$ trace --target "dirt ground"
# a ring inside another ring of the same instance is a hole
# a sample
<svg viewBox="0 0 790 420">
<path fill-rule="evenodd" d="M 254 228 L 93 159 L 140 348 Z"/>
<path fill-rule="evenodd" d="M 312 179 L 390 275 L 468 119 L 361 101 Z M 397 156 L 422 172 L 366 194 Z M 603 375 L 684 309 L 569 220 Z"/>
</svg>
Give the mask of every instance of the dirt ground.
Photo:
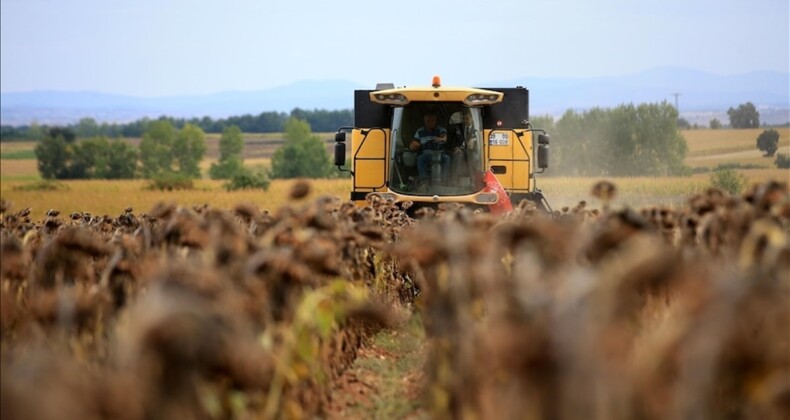
<svg viewBox="0 0 790 420">
<path fill-rule="evenodd" d="M 423 371 L 426 356 L 425 339 L 419 319 L 415 316 L 411 321 L 395 329 L 385 329 L 376 334 L 361 348 L 353 365 L 333 384 L 332 399 L 325 416 L 329 419 L 417 419 L 430 418 L 423 406 L 422 394 L 425 380 Z"/>
</svg>

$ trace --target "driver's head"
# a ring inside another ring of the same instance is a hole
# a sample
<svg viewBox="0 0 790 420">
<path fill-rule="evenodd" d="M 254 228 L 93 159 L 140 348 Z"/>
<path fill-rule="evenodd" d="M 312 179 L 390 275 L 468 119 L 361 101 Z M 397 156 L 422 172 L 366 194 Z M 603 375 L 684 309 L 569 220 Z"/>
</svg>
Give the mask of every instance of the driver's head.
<svg viewBox="0 0 790 420">
<path fill-rule="evenodd" d="M 437 125 L 437 117 L 436 113 L 428 111 L 424 116 L 424 123 L 426 127 L 426 128 L 431 129 L 435 128 Z"/>
</svg>

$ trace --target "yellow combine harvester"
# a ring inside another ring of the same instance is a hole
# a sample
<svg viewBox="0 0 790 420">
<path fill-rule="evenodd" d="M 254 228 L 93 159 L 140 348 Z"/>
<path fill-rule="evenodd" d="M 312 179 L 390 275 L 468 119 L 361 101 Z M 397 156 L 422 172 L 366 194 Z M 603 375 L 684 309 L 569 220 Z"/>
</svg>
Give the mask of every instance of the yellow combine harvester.
<svg viewBox="0 0 790 420">
<path fill-rule="evenodd" d="M 351 199 L 363 205 L 368 194 L 375 193 L 399 203 L 412 202 L 415 208 L 445 202 L 455 202 L 485 208 L 499 204 L 508 198 L 515 204 L 525 199 L 535 202 L 540 208 L 548 209 L 548 204 L 540 190 L 536 188 L 535 175 L 548 167 L 549 137 L 544 130 L 531 127 L 529 120 L 529 91 L 523 87 L 507 88 L 444 87 L 436 76 L 431 87 L 397 87 L 379 84 L 375 90 L 355 90 L 355 127 L 341 127 L 336 135 L 335 164 L 341 170 L 351 172 L 353 179 Z M 508 195 L 498 194 L 490 188 L 492 173 Z M 351 145 L 351 169 L 346 169 L 346 142 L 350 136 Z"/>
</svg>

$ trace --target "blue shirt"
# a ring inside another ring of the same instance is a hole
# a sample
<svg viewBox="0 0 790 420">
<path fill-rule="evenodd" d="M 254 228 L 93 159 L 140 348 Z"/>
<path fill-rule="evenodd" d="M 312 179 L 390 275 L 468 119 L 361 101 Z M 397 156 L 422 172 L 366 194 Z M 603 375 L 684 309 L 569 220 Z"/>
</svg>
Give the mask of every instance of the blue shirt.
<svg viewBox="0 0 790 420">
<path fill-rule="evenodd" d="M 438 137 L 442 136 L 447 134 L 447 130 L 441 126 L 437 126 L 432 130 L 427 129 L 426 127 L 422 127 L 415 132 L 414 139 L 420 142 L 423 150 L 429 150 L 438 149 L 442 147 L 443 143 L 437 142 Z"/>
</svg>

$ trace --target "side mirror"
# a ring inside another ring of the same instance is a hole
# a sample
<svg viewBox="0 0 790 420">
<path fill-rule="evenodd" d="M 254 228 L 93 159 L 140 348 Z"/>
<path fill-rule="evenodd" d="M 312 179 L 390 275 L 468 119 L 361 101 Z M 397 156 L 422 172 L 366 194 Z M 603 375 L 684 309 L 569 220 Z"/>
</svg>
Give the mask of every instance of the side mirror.
<svg viewBox="0 0 790 420">
<path fill-rule="evenodd" d="M 338 133 L 336 136 L 337 143 L 335 145 L 335 151 L 334 149 L 335 155 L 334 164 L 339 167 L 345 165 L 346 161 L 346 147 L 345 142 L 341 141 L 337 141 L 337 138 L 341 135 L 345 138 L 345 133 Z"/>
<path fill-rule="evenodd" d="M 548 134 L 540 133 L 537 137 L 538 148 L 537 153 L 537 165 L 539 169 L 543 170 L 549 167 L 549 149 L 550 137 Z"/>
<path fill-rule="evenodd" d="M 335 135 L 335 140 L 338 144 L 339 143 L 345 142 L 346 137 L 346 133 L 344 132 L 337 132 Z"/>
<path fill-rule="evenodd" d="M 549 144 L 539 144 L 538 146 L 537 161 L 539 169 L 544 169 L 548 168 L 549 164 Z"/>
</svg>

